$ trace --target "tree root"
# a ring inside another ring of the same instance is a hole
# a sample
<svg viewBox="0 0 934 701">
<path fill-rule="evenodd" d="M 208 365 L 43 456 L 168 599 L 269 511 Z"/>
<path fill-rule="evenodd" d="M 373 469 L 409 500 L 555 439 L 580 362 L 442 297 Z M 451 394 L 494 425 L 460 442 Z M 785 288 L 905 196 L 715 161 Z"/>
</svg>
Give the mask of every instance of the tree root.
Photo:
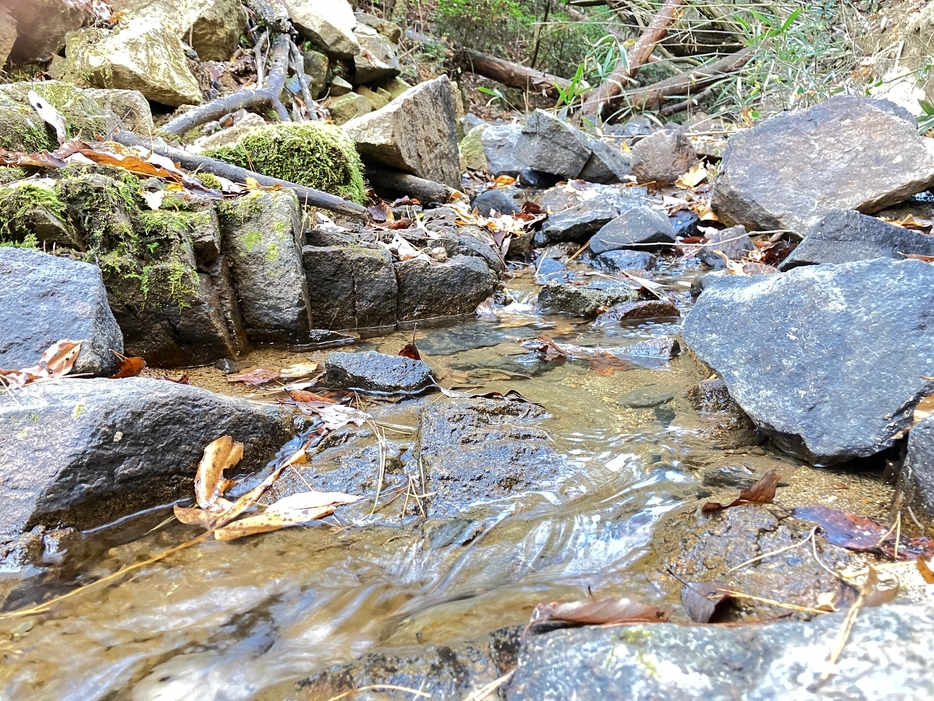
<svg viewBox="0 0 934 701">
<path fill-rule="evenodd" d="M 412 196 L 424 203 L 446 203 L 457 190 L 446 185 L 412 175 L 376 168 L 366 167 L 366 176 L 371 184 Z"/>
</svg>

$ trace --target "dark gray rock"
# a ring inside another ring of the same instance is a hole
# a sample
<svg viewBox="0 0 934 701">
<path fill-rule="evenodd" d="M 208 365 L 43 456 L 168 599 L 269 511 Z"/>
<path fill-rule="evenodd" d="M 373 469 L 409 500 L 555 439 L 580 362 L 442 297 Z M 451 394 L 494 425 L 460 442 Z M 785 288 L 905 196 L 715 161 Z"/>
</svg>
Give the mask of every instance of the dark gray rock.
<svg viewBox="0 0 934 701">
<path fill-rule="evenodd" d="M 44 351 L 58 340 L 68 339 L 82 342 L 81 350 L 72 372 L 76 374 L 109 375 L 116 372 L 116 358 L 112 351 L 123 353 L 123 337 L 107 301 L 107 295 L 99 269 L 95 266 L 27 249 L 0 247 L 0 327 L 0 368 L 16 369 L 35 365 Z"/>
<path fill-rule="evenodd" d="M 577 178 L 591 157 L 591 147 L 581 138 L 582 133 L 571 125 L 541 110 L 535 110 L 528 118 L 515 145 L 514 153 L 517 160 L 528 168 L 566 178 Z"/>
<path fill-rule="evenodd" d="M 258 191 L 245 197 L 226 201 L 219 210 L 224 249 L 229 255 L 233 284 L 238 296 L 248 335 L 257 340 L 302 341 L 311 327 L 308 291 L 302 262 L 301 241 L 302 228 L 298 200 L 294 193 L 287 191 Z"/>
<path fill-rule="evenodd" d="M 540 260 L 536 266 L 536 283 L 543 285 L 552 282 L 569 282 L 571 275 L 567 265 L 553 258 L 549 257 L 545 257 Z"/>
<path fill-rule="evenodd" d="M 361 688 L 386 684 L 406 688 L 416 688 L 436 699 L 463 699 L 515 668 L 521 630 L 513 628 L 496 631 L 478 640 L 453 644 L 369 652 L 354 662 L 334 667 L 313 677 L 301 681 L 285 693 L 296 701 L 317 701 L 352 692 L 358 696 Z"/>
<path fill-rule="evenodd" d="M 677 238 L 678 237 L 686 238 L 698 235 L 698 227 L 700 220 L 697 214 L 690 210 L 684 209 L 668 217 Z"/>
<path fill-rule="evenodd" d="M 229 435 L 246 446 L 238 470 L 251 471 L 262 467 L 293 434 L 291 412 L 277 406 L 260 405 L 185 385 L 145 378 L 116 379 L 65 379 L 25 386 L 14 395 L 0 396 L 0 421 L 5 428 L 0 434 L 0 491 L 5 506 L 0 515 L 0 537 L 14 536 L 37 525 L 55 526 L 60 522 L 82 529 L 98 526 L 139 510 L 191 496 L 194 476 L 205 447 L 219 436 Z"/>
<path fill-rule="evenodd" d="M 554 448 L 548 433 L 533 424 L 548 415 L 543 408 L 527 402 L 489 399 L 459 399 L 434 402 L 423 410 L 419 422 L 417 457 L 428 476 L 428 491 L 434 495 L 428 498 L 428 516 L 455 515 L 473 503 L 545 488 L 558 473 L 563 463 Z"/>
<path fill-rule="evenodd" d="M 597 317 L 597 323 L 603 323 L 618 322 L 665 317 L 674 317 L 681 316 L 677 306 L 670 302 L 659 300 L 644 300 L 625 302 L 615 304 Z"/>
<path fill-rule="evenodd" d="M 518 182 L 522 187 L 537 188 L 543 189 L 554 186 L 562 177 L 530 168 L 523 167 L 520 171 L 517 177 Z"/>
<path fill-rule="evenodd" d="M 755 281 L 760 275 L 775 274 L 767 272 L 764 268 L 760 270 L 758 269 L 747 275 L 740 275 L 732 273 L 724 269 L 710 272 L 695 278 L 692 282 L 690 292 L 693 297 L 698 297 L 703 291 L 719 286 L 729 286 L 742 287 Z M 777 269 L 771 269 L 777 273 Z"/>
<path fill-rule="evenodd" d="M 896 508 L 903 504 L 912 509 L 916 515 L 923 514 L 929 518 L 934 518 L 934 417 L 929 417 L 913 425 L 910 431 L 906 458 L 898 477 L 898 502 Z"/>
<path fill-rule="evenodd" d="M 674 243 L 674 231 L 667 217 L 647 206 L 637 206 L 624 211 L 621 215 L 604 226 L 590 239 L 590 249 L 596 256 L 609 251 L 623 249 L 635 244 Z"/>
<path fill-rule="evenodd" d="M 617 403 L 622 406 L 630 408 L 653 408 L 670 401 L 675 397 L 679 390 L 679 387 L 656 385 L 650 385 L 629 392 L 618 398 Z"/>
<path fill-rule="evenodd" d="M 739 225 L 709 234 L 705 237 L 704 244 L 719 244 L 717 245 L 708 245 L 700 248 L 697 255 L 698 259 L 710 267 L 718 270 L 726 268 L 726 262 L 715 251 L 720 251 L 731 260 L 739 260 L 743 258 L 746 252 L 755 250 L 754 244 L 746 233 L 745 227 Z"/>
<path fill-rule="evenodd" d="M 593 136 L 585 135 L 587 144 L 591 150 L 591 155 L 581 171 L 578 177 L 589 182 L 606 183 L 616 183 L 626 180 L 628 176 L 632 175 L 632 169 L 629 156 L 621 151 L 618 147 L 610 145 Z"/>
<path fill-rule="evenodd" d="M 613 250 L 597 255 L 592 259 L 591 264 L 595 268 L 609 272 L 616 272 L 622 270 L 649 270 L 654 268 L 657 262 L 657 257 L 653 254 L 646 251 L 624 250 Z"/>
<path fill-rule="evenodd" d="M 493 293 L 496 283 L 496 277 L 483 260 L 476 257 L 458 255 L 441 264 L 433 265 L 422 259 L 412 259 L 395 263 L 399 294 L 397 312 L 399 322 L 472 313 L 481 302 Z"/>
<path fill-rule="evenodd" d="M 691 387 L 683 393 L 683 399 L 693 410 L 690 415 L 678 414 L 678 425 L 690 429 L 695 429 L 697 433 L 710 439 L 719 447 L 726 449 L 757 445 L 763 441 L 753 422 L 733 399 L 721 378 L 708 378 Z"/>
<path fill-rule="evenodd" d="M 493 211 L 503 214 L 513 214 L 521 211 L 510 196 L 498 189 L 494 189 L 485 191 L 476 197 L 472 204 L 472 208 L 477 210 L 481 216 L 489 217 Z"/>
<path fill-rule="evenodd" d="M 329 385 L 348 389 L 384 393 L 409 393 L 419 391 L 432 384 L 433 375 L 430 367 L 422 361 L 395 355 L 389 355 L 372 351 L 363 352 L 331 352 L 326 363 L 327 381 Z"/>
<path fill-rule="evenodd" d="M 639 182 L 656 182 L 660 184 L 671 183 L 700 162 L 690 141 L 680 129 L 663 129 L 639 141 L 631 148 L 631 158 L 632 170 Z"/>
<path fill-rule="evenodd" d="M 808 233 L 804 239 L 779 266 L 779 270 L 789 270 L 797 266 L 826 263 L 834 264 L 881 258 L 903 259 L 902 253 L 907 254 L 934 255 L 934 236 L 925 234 L 888 223 L 853 210 L 830 210 Z"/>
<path fill-rule="evenodd" d="M 515 156 L 515 146 L 523 128 L 518 125 L 491 125 L 483 130 L 480 138 L 484 153 L 489 166 L 489 171 L 493 176 L 504 175 L 516 176 L 524 166 Z"/>
<path fill-rule="evenodd" d="M 760 701 L 843 698 L 858 701 L 926 699 L 934 679 L 928 663 L 928 641 L 934 632 L 934 605 L 912 604 L 870 608 L 861 612 L 835 671 L 816 693 L 808 690 L 825 669 L 830 644 L 843 626 L 844 613 L 822 616 L 812 621 L 735 627 L 658 625 L 611 628 L 591 627 L 558 631 L 531 637 L 520 654 L 518 667 L 505 692 L 508 701 L 532 699 L 547 701 L 572 698 L 633 701 L 692 701 L 697 698 Z"/>
<path fill-rule="evenodd" d="M 722 377 L 731 395 L 762 431 L 783 450 L 816 464 L 831 464 L 878 453 L 892 445 L 897 434 L 911 424 L 913 407 L 921 397 L 934 392 L 934 381 L 921 379 L 934 376 L 934 326 L 929 322 L 934 311 L 934 268 L 922 261 L 881 259 L 856 263 L 801 267 L 784 274 L 767 276 L 741 285 L 718 285 L 703 292 L 686 319 L 681 333 L 690 348 Z"/>
<path fill-rule="evenodd" d="M 325 329 L 338 329 L 391 326 L 396 324 L 398 287 L 391 253 L 384 250 L 345 245 L 320 247 L 304 246 L 302 252 L 311 308 L 313 327 Z"/>
<path fill-rule="evenodd" d="M 731 136 L 713 192 L 712 207 L 723 222 L 745 225 L 747 229 L 788 229 L 804 236 L 830 209 L 853 209 L 869 213 L 901 201 L 934 185 L 934 155 L 925 146 L 926 140 L 917 135 L 917 123 L 910 113 L 888 101 L 839 95 L 805 111 L 781 113 L 754 127 Z"/>
<path fill-rule="evenodd" d="M 539 232 L 535 236 L 534 241 L 538 246 L 567 241 L 581 243 L 585 242 L 598 231 L 620 215 L 625 210 L 632 207 L 636 204 L 621 191 L 618 193 L 607 193 L 579 203 L 571 207 L 549 215 Z"/>
<path fill-rule="evenodd" d="M 601 280 L 588 287 L 568 283 L 547 284 L 538 294 L 538 306 L 542 311 L 561 312 L 586 317 L 595 317 L 600 309 L 622 302 L 635 301 L 640 298 L 638 289 L 609 281 Z"/>
</svg>

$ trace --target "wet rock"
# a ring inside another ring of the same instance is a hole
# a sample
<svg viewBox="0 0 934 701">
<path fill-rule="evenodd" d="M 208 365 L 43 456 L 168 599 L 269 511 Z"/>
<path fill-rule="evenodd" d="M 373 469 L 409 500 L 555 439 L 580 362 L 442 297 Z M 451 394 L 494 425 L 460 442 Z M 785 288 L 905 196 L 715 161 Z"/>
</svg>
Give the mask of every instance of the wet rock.
<svg viewBox="0 0 934 701">
<path fill-rule="evenodd" d="M 17 64 L 46 55 L 59 53 L 65 43 L 66 34 L 78 30 L 93 17 L 90 3 L 67 0 L 30 0 L 26 2 L 4 2 L 5 6 L 15 24 L 15 42 L 12 47 L 10 57 Z"/>
<path fill-rule="evenodd" d="M 499 212 L 501 214 L 514 214 L 520 211 L 519 207 L 515 203 L 513 199 L 501 190 L 496 189 L 483 192 L 475 198 L 472 204 L 472 208 L 477 209 L 482 216 L 490 216 L 493 211 Z"/>
<path fill-rule="evenodd" d="M 595 268 L 609 272 L 616 272 L 622 270 L 650 270 L 655 268 L 658 258 L 653 254 L 646 251 L 622 250 L 613 250 L 597 255 L 592 259 L 591 264 Z"/>
<path fill-rule="evenodd" d="M 934 631 L 934 607 L 924 604 L 875 607 L 861 611 L 838 666 L 816 694 L 808 688 L 820 678 L 826 666 L 829 645 L 843 625 L 844 613 L 828 615 L 813 621 L 736 627 L 659 625 L 612 628 L 591 627 L 556 631 L 530 638 L 520 655 L 518 668 L 505 691 L 508 700 L 579 698 L 636 701 L 663 699 L 678 701 L 700 698 L 745 699 L 865 698 L 924 698 L 934 681 L 927 661 L 927 642 Z"/>
<path fill-rule="evenodd" d="M 934 392 L 934 382 L 921 378 L 934 376 L 934 329 L 927 321 L 934 306 L 934 269 L 922 261 L 882 259 L 855 263 L 801 267 L 780 275 L 772 275 L 741 285 L 718 285 L 705 291 L 687 316 L 681 334 L 696 355 L 721 375 L 731 395 L 762 431 L 783 450 L 816 464 L 831 464 L 878 453 L 892 445 L 897 434 L 910 425 L 913 407 L 922 396 Z"/>
<path fill-rule="evenodd" d="M 897 509 L 903 503 L 917 515 L 923 514 L 929 518 L 934 518 L 934 418 L 929 417 L 912 426 L 908 439 L 907 456 L 898 476 L 898 486 Z"/>
<path fill-rule="evenodd" d="M 787 229 L 804 235 L 831 209 L 851 209 L 872 212 L 898 202 L 934 184 L 934 155 L 927 149 L 925 140 L 917 135 L 915 119 L 905 110 L 887 101 L 840 95 L 805 111 L 783 113 L 730 138 L 713 192 L 712 207 L 722 221 L 745 225 L 747 229 Z"/>
<path fill-rule="evenodd" d="M 538 293 L 538 307 L 544 311 L 561 312 L 584 317 L 595 317 L 601 308 L 605 308 L 621 302 L 631 302 L 639 299 L 638 289 L 610 281 L 598 281 L 588 288 L 569 283 L 548 284 Z"/>
<path fill-rule="evenodd" d="M 617 403 L 622 406 L 635 409 L 640 408 L 654 408 L 670 401 L 675 397 L 679 390 L 679 387 L 658 385 L 650 385 L 634 390 L 630 391 L 618 398 Z"/>
<path fill-rule="evenodd" d="M 674 242 L 674 231 L 668 218 L 650 207 L 642 205 L 630 208 L 601 228 L 590 240 L 590 249 L 596 256 L 609 251 L 623 249 L 637 244 L 670 243 Z"/>
<path fill-rule="evenodd" d="M 354 662 L 334 667 L 318 675 L 299 682 L 291 696 L 298 701 L 312 701 L 329 698 L 373 685 L 393 685 L 397 687 L 416 688 L 436 699 L 466 698 L 514 669 L 519 648 L 520 631 L 516 629 L 502 629 L 477 640 L 446 645 L 369 652 Z"/>
<path fill-rule="evenodd" d="M 671 183 L 699 162 L 691 142 L 680 129 L 663 129 L 639 141 L 631 148 L 632 172 L 639 182 L 656 182 L 660 184 Z"/>
<path fill-rule="evenodd" d="M 536 405 L 519 401 L 483 399 L 459 399 L 432 403 L 425 407 L 420 417 L 416 456 L 428 478 L 428 493 L 432 493 L 426 508 L 429 516 L 456 515 L 471 504 L 545 488 L 549 481 L 556 476 L 562 463 L 547 432 L 535 426 L 534 422 L 547 416 L 545 410 Z"/>
<path fill-rule="evenodd" d="M 353 92 L 347 92 L 347 93 L 331 98 L 326 105 L 331 114 L 333 122 L 338 125 L 343 125 L 350 121 L 368 114 L 373 110 L 370 103 L 363 95 Z"/>
<path fill-rule="evenodd" d="M 541 110 L 536 110 L 528 118 L 515 145 L 514 155 L 525 167 L 565 178 L 576 178 L 581 172 L 591 156 L 591 150 L 582 138 L 583 134 L 573 126 Z"/>
<path fill-rule="evenodd" d="M 695 428 L 701 434 L 706 436 L 721 448 L 734 448 L 758 445 L 762 440 L 753 422 L 731 396 L 724 382 L 719 378 L 708 378 L 689 388 L 684 394 L 684 399 L 696 414 L 689 416 L 682 413 L 677 416 L 677 424 L 686 428 Z"/>
<path fill-rule="evenodd" d="M 668 337 L 663 337 L 641 341 L 618 350 L 630 358 L 660 359 L 669 360 L 676 357 L 680 354 L 681 350 L 679 342 L 675 339 Z"/>
<path fill-rule="evenodd" d="M 300 245 L 301 222 L 297 196 L 288 191 L 258 191 L 245 197 L 227 201 L 219 210 L 224 249 L 229 255 L 233 286 L 236 290 L 248 335 L 253 339 L 295 341 L 303 339 L 310 328 L 310 305 Z"/>
<path fill-rule="evenodd" d="M 397 312 L 399 321 L 409 321 L 444 316 L 450 316 L 473 313 L 477 305 L 493 293 L 496 283 L 496 277 L 483 260 L 472 256 L 457 255 L 444 263 L 433 265 L 422 259 L 412 259 L 395 263 L 399 294 Z"/>
<path fill-rule="evenodd" d="M 551 257 L 543 257 L 536 265 L 536 283 L 544 285 L 550 282 L 569 282 L 571 277 L 570 271 L 566 265 Z"/>
<path fill-rule="evenodd" d="M 110 375 L 116 372 L 116 359 L 112 351 L 123 353 L 123 337 L 107 302 L 107 295 L 99 269 L 95 266 L 27 249 L 0 247 L 0 278 L 4 279 L 0 293 L 0 328 L 4 329 L 0 343 L 0 368 L 16 369 L 35 365 L 44 351 L 58 340 L 68 339 L 82 342 L 81 350 L 72 370 L 72 374 Z"/>
<path fill-rule="evenodd" d="M 282 0 L 290 17 L 301 33 L 335 58 L 344 59 L 354 58 L 362 50 L 353 32 L 357 22 L 350 4 L 347 0 Z"/>
<path fill-rule="evenodd" d="M 658 300 L 644 300 L 618 303 L 601 313 L 597 318 L 597 323 L 621 322 L 644 319 L 649 319 L 665 317 L 674 317 L 681 316 L 677 306 L 670 302 Z"/>
<path fill-rule="evenodd" d="M 554 186 L 561 178 L 557 176 L 530 168 L 522 168 L 518 174 L 517 179 L 521 187 L 538 188 L 542 189 Z"/>
<path fill-rule="evenodd" d="M 364 159 L 391 168 L 441 183 L 456 189 L 460 187 L 460 181 L 455 104 L 450 81 L 445 75 L 435 79 L 421 83 L 402 94 L 381 110 L 352 120 L 343 127 L 353 140 Z"/>
<path fill-rule="evenodd" d="M 308 286 L 312 324 L 316 328 L 338 329 L 387 326 L 396 324 L 398 287 L 392 258 L 388 251 L 354 246 L 307 246 L 301 249 Z"/>
<path fill-rule="evenodd" d="M 125 12 L 134 17 L 151 19 L 170 28 L 196 51 L 201 61 L 227 61 L 236 49 L 248 16 L 239 0 L 208 0 L 204 2 L 190 2 L 186 0 L 112 0 L 111 5 L 116 12 Z"/>
<path fill-rule="evenodd" d="M 427 363 L 396 355 L 389 355 L 372 351 L 364 352 L 331 352 L 326 362 L 327 382 L 332 386 L 361 391 L 384 393 L 410 393 L 419 391 L 432 384 L 433 373 Z"/>
<path fill-rule="evenodd" d="M 747 461 L 752 464 L 729 462 L 724 464 L 712 465 L 704 469 L 702 477 L 702 485 L 712 488 L 742 490 L 751 486 L 764 476 L 766 469 L 755 469 L 754 461 Z M 789 482 L 781 479 L 778 483 L 779 487 L 788 486 Z"/>
<path fill-rule="evenodd" d="M 535 237 L 535 241 L 539 246 L 564 241 L 585 242 L 606 225 L 637 204 L 640 197 L 640 192 L 630 192 L 630 189 L 608 188 L 594 192 L 593 196 L 578 202 L 570 207 L 550 214 Z M 573 203 L 578 198 L 570 198 Z"/>
<path fill-rule="evenodd" d="M 67 65 L 65 73 L 79 78 L 94 87 L 138 90 L 150 101 L 174 107 L 184 104 L 201 104 L 202 96 L 198 83 L 188 67 L 181 42 L 177 35 L 159 22 L 151 19 L 141 18 L 119 23 L 113 30 L 88 30 L 70 35 L 66 49 Z"/>
<path fill-rule="evenodd" d="M 698 215 L 689 210 L 681 210 L 668 218 L 671 223 L 676 237 L 686 238 L 698 235 L 698 226 L 700 222 Z"/>
<path fill-rule="evenodd" d="M 354 78 L 355 85 L 363 84 L 396 77 L 401 71 L 401 67 L 395 53 L 395 49 L 390 39 L 370 27 L 363 24 L 359 24 L 352 30 L 361 48 L 361 52 L 353 57 L 355 69 Z"/>
<path fill-rule="evenodd" d="M 696 298 L 704 291 L 719 286 L 730 286 L 741 287 L 753 282 L 760 276 L 778 273 L 778 269 L 763 265 L 752 266 L 747 264 L 743 266 L 744 275 L 733 274 L 727 270 L 718 270 L 696 277 L 692 282 L 690 290 L 691 295 Z M 746 269 L 747 265 L 751 266 L 747 273 Z"/>
<path fill-rule="evenodd" d="M 853 210 L 831 210 L 808 233 L 806 237 L 778 267 L 782 270 L 789 270 L 797 266 L 826 263 L 835 264 L 880 258 L 903 259 L 902 254 L 934 255 L 934 236 L 929 235 L 891 224 Z"/>
<path fill-rule="evenodd" d="M 292 434 L 291 413 L 271 405 L 264 406 L 216 394 L 192 386 L 145 378 L 112 379 L 66 379 L 26 386 L 13 396 L 0 397 L 0 422 L 16 429 L 0 431 L 0 452 L 5 456 L 0 469 L 0 489 L 5 506 L 0 518 L 1 537 L 14 536 L 38 524 L 53 526 L 60 522 L 82 529 L 98 526 L 138 510 L 191 496 L 194 474 L 206 444 L 226 434 L 245 444 L 244 459 L 237 468 L 248 472 L 262 467 Z"/>
<path fill-rule="evenodd" d="M 503 175 L 516 176 L 523 167 L 522 163 L 515 157 L 515 145 L 521 133 L 521 125 L 491 125 L 482 131 L 480 138 L 489 172 L 494 176 Z"/>
<path fill-rule="evenodd" d="M 705 238 L 704 243 L 709 244 L 718 244 L 701 247 L 698 251 L 697 258 L 713 269 L 726 269 L 726 263 L 716 251 L 720 251 L 731 260 L 740 260 L 745 256 L 746 252 L 755 250 L 754 244 L 746 233 L 745 227 L 740 225 L 708 234 Z"/>
</svg>

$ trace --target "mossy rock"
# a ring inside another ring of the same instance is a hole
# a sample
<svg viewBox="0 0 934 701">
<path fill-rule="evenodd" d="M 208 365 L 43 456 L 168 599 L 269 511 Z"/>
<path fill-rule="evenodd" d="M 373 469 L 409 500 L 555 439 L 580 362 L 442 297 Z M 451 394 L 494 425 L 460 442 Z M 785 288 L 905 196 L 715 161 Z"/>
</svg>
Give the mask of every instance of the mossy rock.
<svg viewBox="0 0 934 701">
<path fill-rule="evenodd" d="M 65 208 L 57 193 L 55 186 L 47 181 L 19 181 L 0 186 L 0 244 L 27 246 L 37 246 L 41 243 L 67 247 L 80 251 L 85 248 L 82 238 L 70 221 Z"/>
<path fill-rule="evenodd" d="M 362 163 L 353 143 L 340 128 L 331 125 L 314 122 L 272 124 L 256 128 L 239 137 L 235 145 L 206 150 L 204 155 L 215 158 L 274 177 L 324 191 L 354 202 L 362 203 L 365 195 Z"/>
</svg>

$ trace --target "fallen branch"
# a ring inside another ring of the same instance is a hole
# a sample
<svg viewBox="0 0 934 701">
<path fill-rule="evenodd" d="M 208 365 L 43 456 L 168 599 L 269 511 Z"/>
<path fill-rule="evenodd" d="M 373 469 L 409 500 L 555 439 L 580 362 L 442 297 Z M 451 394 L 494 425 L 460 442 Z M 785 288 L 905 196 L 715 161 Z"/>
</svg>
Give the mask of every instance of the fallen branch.
<svg viewBox="0 0 934 701">
<path fill-rule="evenodd" d="M 446 203 L 458 191 L 446 185 L 412 175 L 374 168 L 366 167 L 366 178 L 374 185 L 412 196 L 425 203 L 431 202 Z"/>
<path fill-rule="evenodd" d="M 680 10 L 687 0 L 666 0 L 629 53 L 618 62 L 610 76 L 594 91 L 589 94 L 582 107 L 582 115 L 602 118 L 614 99 L 622 92 L 623 86 L 635 76 L 641 66 L 645 64 L 657 45 L 667 34 L 670 27 L 680 15 Z"/>
<path fill-rule="evenodd" d="M 179 136 L 194 128 L 211 121 L 218 120 L 226 115 L 239 109 L 263 109 L 272 108 L 280 120 L 286 122 L 290 121 L 289 113 L 279 98 L 286 80 L 292 43 L 287 35 L 283 34 L 274 41 L 271 53 L 271 66 L 263 88 L 238 91 L 195 108 L 171 120 L 161 130 Z M 258 65 L 257 70 L 261 71 Z"/>
<path fill-rule="evenodd" d="M 204 171 L 234 181 L 245 183 L 247 178 L 254 178 L 259 185 L 269 187 L 279 186 L 295 191 L 302 204 L 326 209 L 356 218 L 368 219 L 367 210 L 363 207 L 331 194 L 291 182 L 264 175 L 215 159 L 185 151 L 168 145 L 160 139 L 142 138 L 131 132 L 119 131 L 111 137 L 113 141 L 129 147 L 140 146 L 170 159 L 191 171 Z"/>
</svg>

